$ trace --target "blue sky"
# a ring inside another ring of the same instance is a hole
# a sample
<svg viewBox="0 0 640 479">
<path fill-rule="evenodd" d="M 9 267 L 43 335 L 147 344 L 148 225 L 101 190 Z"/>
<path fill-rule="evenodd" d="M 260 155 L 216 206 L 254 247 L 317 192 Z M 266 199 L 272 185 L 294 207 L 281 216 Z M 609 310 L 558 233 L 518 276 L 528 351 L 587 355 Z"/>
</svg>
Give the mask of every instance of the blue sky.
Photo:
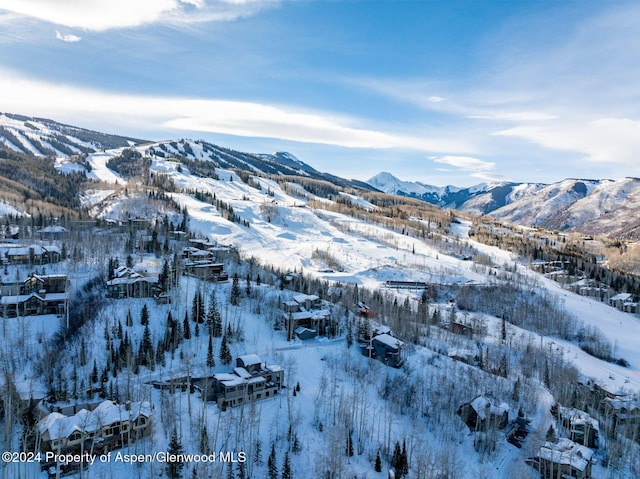
<svg viewBox="0 0 640 479">
<path fill-rule="evenodd" d="M 640 6 L 637 2 L 565 1 L 390 1 L 150 0 L 65 0 L 0 0 L 0 111 L 42 116 L 97 130 L 150 139 L 201 138 L 236 149 L 254 152 L 289 151 L 321 171 L 364 180 L 384 170 L 404 179 L 439 185 L 467 186 L 487 181 L 552 182 L 568 177 L 615 178 L 640 175 Z"/>
</svg>

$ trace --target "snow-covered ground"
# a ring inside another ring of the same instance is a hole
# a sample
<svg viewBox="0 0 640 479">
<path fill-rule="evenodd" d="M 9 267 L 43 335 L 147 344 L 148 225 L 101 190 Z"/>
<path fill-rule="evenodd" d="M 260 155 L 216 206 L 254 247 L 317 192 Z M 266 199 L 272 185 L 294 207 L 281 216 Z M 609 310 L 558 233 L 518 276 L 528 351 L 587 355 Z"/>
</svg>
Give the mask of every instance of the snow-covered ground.
<svg viewBox="0 0 640 479">
<path fill-rule="evenodd" d="M 496 451 L 486 456 L 476 453 L 469 430 L 451 412 L 458 405 L 446 403 L 448 398 L 489 392 L 504 394 L 511 387 L 508 382 L 448 357 L 432 348 L 419 346 L 408 348 L 407 367 L 397 371 L 360 355 L 356 348 L 347 349 L 344 337 L 287 342 L 282 331 L 273 330 L 272 323 L 281 302 L 294 292 L 254 283 L 254 292 L 238 306 L 228 305 L 230 283 L 213 285 L 185 277 L 172 305 L 157 305 L 151 300 L 110 300 L 94 322 L 85 326 L 84 336 L 91 339 L 87 347 L 104 368 L 105 328 L 114 328 L 131 310 L 135 326 L 125 328 L 136 345 L 142 339 L 143 328 L 138 320 L 143 303 L 149 307 L 154 342 L 163 337 L 168 311 L 180 322 L 190 307 L 194 292 L 201 289 L 206 300 L 214 287 L 225 321 L 242 330 L 244 339 L 231 342 L 232 356 L 257 353 L 266 363 L 284 366 L 287 387 L 279 396 L 243 408 L 220 411 L 215 404 L 203 402 L 197 394 L 160 392 L 143 383 L 191 374 L 195 376 L 231 370 L 217 359 L 213 370 L 205 365 L 208 337 L 204 333 L 183 342 L 165 364 L 136 378 L 138 399 L 148 399 L 156 406 L 153 435 L 129 448 L 138 453 L 166 450 L 173 426 L 180 429 L 185 453 L 200 451 L 202 424 L 206 424 L 209 444 L 214 450 L 255 452 L 257 442 L 261 444 L 263 465 L 255 464 L 252 478 L 266 477 L 266 464 L 271 444 L 275 444 L 280 471 L 285 450 L 290 447 L 288 425 L 293 424 L 302 450 L 291 455 L 294 477 L 318 477 L 323 464 L 333 464 L 340 472 L 337 477 L 385 478 L 387 473 L 372 470 L 376 452 L 381 451 L 385 469 L 394 441 L 406 439 L 413 454 L 411 477 L 434 477 L 415 473 L 421 460 L 432 463 L 433 471 L 451 467 L 451 477 L 470 478 L 536 477 L 536 472 L 522 462 L 532 450 L 518 449 L 500 439 Z M 288 195 L 273 179 L 257 178 L 263 189 L 248 186 L 233 171 L 218 169 L 218 180 L 195 177 L 177 163 L 155 158 L 151 170 L 169 175 L 178 187 L 209 192 L 226 203 L 251 226 L 227 221 L 214 206 L 183 193 L 171 193 L 174 200 L 188 209 L 190 230 L 221 244 L 235 244 L 244 258 L 253 257 L 263 264 L 325 280 L 379 289 L 389 280 L 421 281 L 444 284 L 486 284 L 494 281 L 488 271 L 513 268 L 556 297 L 566 310 L 588 325 L 596 327 L 615 345 L 615 355 L 630 361 L 629 369 L 588 356 L 575 344 L 552 337 L 544 337 L 509 324 L 509 333 L 575 365 L 584 376 L 630 391 L 640 392 L 640 323 L 636 317 L 561 289 L 559 285 L 519 265 L 513 254 L 472 241 L 468 236 L 469 223 L 456 223 L 441 240 L 427 242 L 336 212 L 311 208 L 301 196 Z M 134 473 L 141 477 L 159 476 L 165 467 L 158 463 L 135 466 L 111 463 L 92 465 L 90 477 L 120 477 Z M 551 419 L 548 411 L 554 399 L 531 379 L 527 387 L 538 407 L 527 412 L 535 428 L 545 433 Z M 385 399 L 385 384 L 405 385 L 421 385 L 403 411 Z M 123 179 L 106 168 L 106 161 L 117 152 L 106 152 L 88 156 L 96 178 L 124 185 Z M 495 267 L 481 267 L 457 253 L 468 246 L 490 258 Z M 488 331 L 482 341 L 491 345 L 499 335 L 500 319 L 481 314 Z M 345 423 L 353 424 L 358 453 L 349 458 L 344 454 Z M 225 477 L 227 464 L 199 465 L 198 477 Z M 420 296 L 417 291 L 393 292 L 399 301 Z M 436 417 L 451 414 L 450 426 L 442 428 Z M 374 206 L 352 195 L 349 200 L 368 209 Z M 120 388 L 132 376 L 121 372 L 117 380 Z M 92 365 L 91 361 L 77 373 L 86 378 Z M 99 203 L 101 194 L 88 196 L 87 203 Z M 475 343 L 460 338 L 462 347 L 476 348 Z M 77 345 L 65 353 L 70 359 L 78 354 Z M 605 477 L 600 465 L 594 469 L 593 477 Z M 185 467 L 185 477 L 190 477 L 194 464 Z M 242 265 L 227 265 L 239 271 L 244 280 Z M 293 397 L 293 389 L 299 382 L 301 391 Z M 20 328 L 8 334 L 18 339 Z M 216 352 L 220 347 L 220 338 L 214 339 Z M 431 402 L 418 408 L 419 400 Z M 340 311 L 353 305 L 339 304 Z"/>
</svg>

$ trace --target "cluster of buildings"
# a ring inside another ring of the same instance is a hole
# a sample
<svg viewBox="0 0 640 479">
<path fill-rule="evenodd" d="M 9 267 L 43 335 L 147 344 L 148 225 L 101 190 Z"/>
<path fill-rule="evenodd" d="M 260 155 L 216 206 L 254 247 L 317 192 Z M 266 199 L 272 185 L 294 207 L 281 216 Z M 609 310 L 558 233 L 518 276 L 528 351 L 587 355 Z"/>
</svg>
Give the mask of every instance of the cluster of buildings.
<svg viewBox="0 0 640 479">
<path fill-rule="evenodd" d="M 42 452 L 52 451 L 61 454 L 82 452 L 103 453 L 121 447 L 129 445 L 138 439 L 149 434 L 151 430 L 152 405 L 146 401 L 118 404 L 107 400 L 99 403 L 89 404 L 74 414 L 68 415 L 54 411 L 43 416 L 37 424 L 37 428 Z"/>
<path fill-rule="evenodd" d="M 142 298 L 153 297 L 159 293 L 158 282 L 158 275 L 145 275 L 125 266 L 121 266 L 113 270 L 113 278 L 106 282 L 107 293 L 107 297 L 120 299 L 125 298 Z"/>
</svg>

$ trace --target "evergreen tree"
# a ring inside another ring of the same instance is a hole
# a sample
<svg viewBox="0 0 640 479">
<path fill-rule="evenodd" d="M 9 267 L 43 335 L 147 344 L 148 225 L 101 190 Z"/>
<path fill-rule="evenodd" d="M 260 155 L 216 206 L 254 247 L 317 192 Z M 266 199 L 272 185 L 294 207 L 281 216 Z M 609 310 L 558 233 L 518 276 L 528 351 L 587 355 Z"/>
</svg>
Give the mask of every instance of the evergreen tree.
<svg viewBox="0 0 640 479">
<path fill-rule="evenodd" d="M 180 479 L 181 471 L 184 465 L 184 463 L 180 461 L 172 462 L 168 461 L 166 466 L 167 470 L 167 474 L 170 479 Z M 176 428 L 174 428 L 169 445 L 168 453 L 172 455 L 178 455 L 182 453 L 183 449 L 178 437 Z"/>
<path fill-rule="evenodd" d="M 267 463 L 267 470 L 269 479 L 278 479 L 278 470 L 277 466 L 276 457 L 275 444 L 272 443 L 271 451 Z"/>
<path fill-rule="evenodd" d="M 282 473 L 281 478 L 284 479 L 292 479 L 292 475 L 291 470 L 289 456 L 288 451 L 286 451 L 285 454 L 282 469 Z"/>
<path fill-rule="evenodd" d="M 406 440 L 403 440 L 402 451 L 401 450 L 400 461 L 400 467 L 401 477 L 407 476 L 409 471 L 408 456 L 406 446 Z"/>
<path fill-rule="evenodd" d="M 222 364 L 226 365 L 231 363 L 232 359 L 231 353 L 227 342 L 227 338 L 226 335 L 223 335 L 222 340 L 221 346 L 219 354 L 219 357 Z"/>
<path fill-rule="evenodd" d="M 381 472 L 382 470 L 381 458 L 380 457 L 379 451 L 378 451 L 376 456 L 374 469 L 375 469 L 376 472 Z"/>
<path fill-rule="evenodd" d="M 204 323 L 205 315 L 204 302 L 201 291 L 197 291 L 194 296 L 192 304 L 192 320 L 198 324 Z"/>
<path fill-rule="evenodd" d="M 351 428 L 347 432 L 347 439 L 345 451 L 347 457 L 352 457 L 354 454 L 353 444 Z"/>
<path fill-rule="evenodd" d="M 237 464 L 237 479 L 247 479 L 245 462 L 240 460 Z"/>
<path fill-rule="evenodd" d="M 200 445 L 200 450 L 202 454 L 207 455 L 210 453 L 210 450 L 208 434 L 207 430 L 206 425 L 202 428 L 201 432 Z"/>
<path fill-rule="evenodd" d="M 211 368 L 215 367 L 215 363 L 213 347 L 213 342 L 212 337 L 213 336 L 209 335 L 208 349 L 207 354 L 206 365 Z"/>
<path fill-rule="evenodd" d="M 261 441 L 257 440 L 256 443 L 254 453 L 254 463 L 259 466 L 263 464 L 261 447 Z"/>
<path fill-rule="evenodd" d="M 140 324 L 146 327 L 149 323 L 149 313 L 147 305 L 145 304 L 142 309 L 141 311 L 140 318 Z"/>
<path fill-rule="evenodd" d="M 191 333 L 189 321 L 188 312 L 185 311 L 185 316 L 183 322 L 183 331 L 184 339 L 187 340 L 191 338 Z"/>
<path fill-rule="evenodd" d="M 251 294 L 251 282 L 249 273 L 247 273 L 246 279 L 245 292 L 247 297 L 249 297 Z"/>
<path fill-rule="evenodd" d="M 237 272 L 235 272 L 233 277 L 231 290 L 230 295 L 230 304 L 234 305 L 236 306 L 240 304 L 241 290 L 239 284 L 239 278 Z"/>
<path fill-rule="evenodd" d="M 133 326 L 133 321 L 130 309 L 128 309 L 126 319 L 126 326 L 129 327 Z"/>
<path fill-rule="evenodd" d="M 150 331 L 148 325 L 146 325 L 140 345 L 138 353 L 138 364 L 142 366 L 150 366 L 151 364 L 150 358 L 153 358 L 153 354 L 154 354 Z"/>
<path fill-rule="evenodd" d="M 218 305 L 215 289 L 212 289 L 210 295 L 209 302 L 209 306 L 207 316 L 207 324 L 210 330 L 210 334 L 214 337 L 222 337 L 222 318 L 219 310 Z"/>
</svg>

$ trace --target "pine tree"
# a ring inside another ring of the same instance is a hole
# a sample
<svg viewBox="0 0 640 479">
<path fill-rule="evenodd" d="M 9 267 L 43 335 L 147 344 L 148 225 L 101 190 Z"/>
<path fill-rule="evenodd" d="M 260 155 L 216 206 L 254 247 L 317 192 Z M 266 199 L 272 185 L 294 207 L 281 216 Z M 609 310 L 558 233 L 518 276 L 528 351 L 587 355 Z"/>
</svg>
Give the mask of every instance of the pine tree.
<svg viewBox="0 0 640 479">
<path fill-rule="evenodd" d="M 376 456 L 374 469 L 375 469 L 376 472 L 380 472 L 382 471 L 382 467 L 380 455 L 379 451 L 378 451 Z"/>
<path fill-rule="evenodd" d="M 278 470 L 277 466 L 276 457 L 275 444 L 272 443 L 271 451 L 267 461 L 267 465 L 268 475 L 269 479 L 278 479 Z"/>
<path fill-rule="evenodd" d="M 201 431 L 200 446 L 200 450 L 203 455 L 208 455 L 210 452 L 210 450 L 208 434 L 206 426 L 204 426 Z"/>
<path fill-rule="evenodd" d="M 133 326 L 133 321 L 130 309 L 128 309 L 126 319 L 126 326 L 129 327 Z"/>
<path fill-rule="evenodd" d="M 179 461 L 175 462 L 168 461 L 166 466 L 167 470 L 167 474 L 170 479 L 179 479 L 184 463 Z M 172 455 L 178 455 L 182 453 L 183 449 L 178 437 L 176 428 L 174 428 L 169 445 L 168 453 Z"/>
<path fill-rule="evenodd" d="M 191 333 L 189 321 L 188 312 L 185 311 L 185 317 L 183 321 L 183 331 L 184 339 L 188 341 L 191 337 Z"/>
<path fill-rule="evenodd" d="M 198 324 L 204 323 L 205 316 L 204 303 L 201 291 L 197 291 L 194 295 L 192 306 L 192 320 Z"/>
<path fill-rule="evenodd" d="M 218 306 L 215 290 L 213 288 L 210 294 L 209 303 L 209 307 L 207 315 L 207 324 L 210 330 L 210 334 L 214 337 L 222 337 L 222 318 Z"/>
<path fill-rule="evenodd" d="M 347 457 L 352 457 L 354 454 L 353 444 L 351 428 L 347 432 L 347 439 L 345 451 Z"/>
<path fill-rule="evenodd" d="M 401 477 L 407 476 L 409 471 L 408 456 L 406 446 L 406 440 L 403 440 L 402 451 L 401 450 L 400 463 L 400 467 Z"/>
<path fill-rule="evenodd" d="M 147 305 L 145 304 L 142 309 L 141 311 L 140 320 L 140 324 L 146 327 L 149 323 L 149 313 Z"/>
<path fill-rule="evenodd" d="M 245 462 L 240 460 L 237 464 L 237 479 L 247 479 L 246 474 L 246 469 Z"/>
<path fill-rule="evenodd" d="M 249 273 L 247 273 L 246 279 L 245 292 L 247 297 L 250 297 L 251 293 L 251 282 Z"/>
<path fill-rule="evenodd" d="M 212 337 L 213 336 L 209 335 L 208 349 L 207 354 L 206 365 L 210 368 L 211 368 L 215 367 L 215 363 L 213 347 L 213 342 Z"/>
<path fill-rule="evenodd" d="M 289 456 L 288 451 L 286 451 L 285 454 L 282 468 L 282 473 L 281 478 L 284 479 L 292 479 L 292 475 L 291 470 Z"/>
<path fill-rule="evenodd" d="M 237 273 L 234 273 L 231 290 L 230 295 L 230 304 L 231 304 L 236 306 L 240 304 L 241 290 L 239 284 L 239 278 Z"/>
<path fill-rule="evenodd" d="M 225 365 L 230 364 L 232 360 L 231 352 L 227 343 L 227 339 L 226 335 L 223 335 L 222 340 L 219 356 L 221 363 Z"/>
<path fill-rule="evenodd" d="M 150 358 L 153 358 L 154 351 L 152 342 L 151 335 L 148 325 L 146 325 L 140 345 L 138 353 L 138 364 L 142 366 L 150 366 L 151 364 Z"/>
<path fill-rule="evenodd" d="M 254 453 L 254 463 L 259 466 L 263 464 L 261 447 L 261 441 L 257 440 L 256 443 Z"/>
</svg>

